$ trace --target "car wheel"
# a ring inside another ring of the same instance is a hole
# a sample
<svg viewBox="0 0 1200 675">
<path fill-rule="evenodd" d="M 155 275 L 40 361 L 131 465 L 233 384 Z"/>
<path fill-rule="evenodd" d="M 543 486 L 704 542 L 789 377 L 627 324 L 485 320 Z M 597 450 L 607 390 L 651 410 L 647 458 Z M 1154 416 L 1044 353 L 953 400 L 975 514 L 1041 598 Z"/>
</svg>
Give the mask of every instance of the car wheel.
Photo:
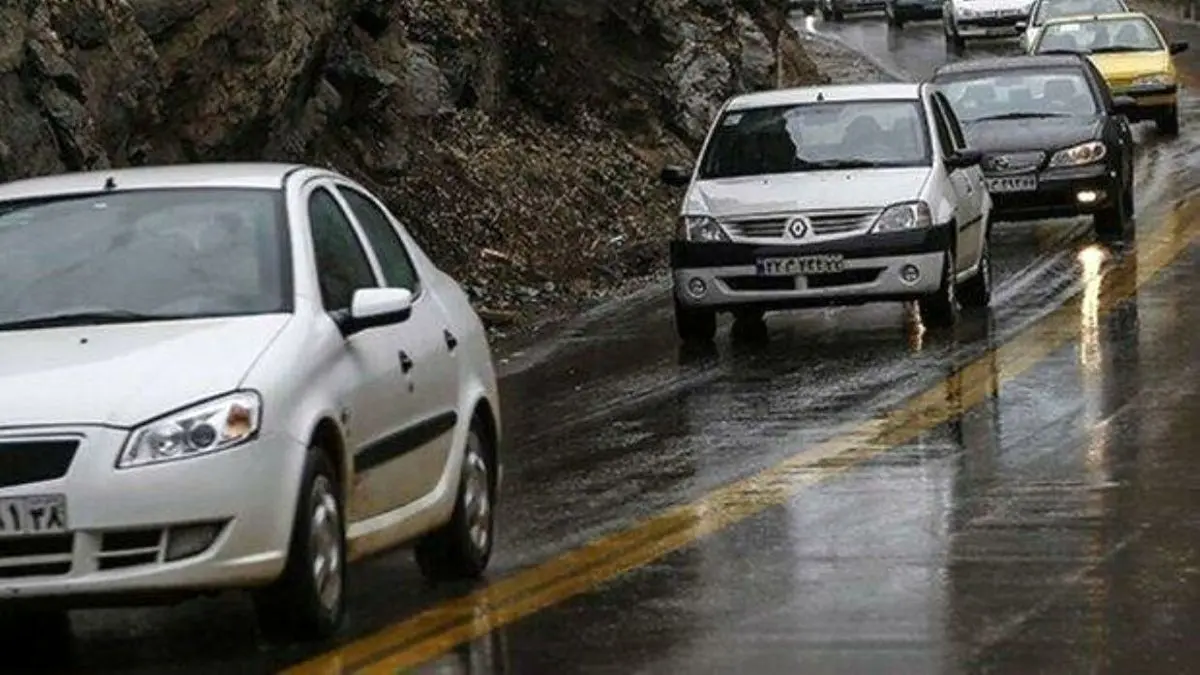
<svg viewBox="0 0 1200 675">
<path fill-rule="evenodd" d="M 954 325 L 957 321 L 960 307 L 953 271 L 954 254 L 948 251 L 945 255 L 941 283 L 937 291 L 919 301 L 919 310 L 922 321 L 926 326 L 935 327 L 948 327 Z"/>
<path fill-rule="evenodd" d="M 896 13 L 893 4 L 885 5 L 885 13 L 888 25 L 898 29 L 903 27 L 903 21 Z"/>
<path fill-rule="evenodd" d="M 443 581 L 479 578 L 486 569 L 492 553 L 494 540 L 496 469 L 493 448 L 489 448 L 487 436 L 477 424 L 473 424 L 468 433 L 455 506 L 450 521 L 438 529 L 422 537 L 415 547 L 414 555 L 421 572 L 429 581 Z"/>
<path fill-rule="evenodd" d="M 835 8 L 832 13 L 832 18 L 834 22 L 839 22 L 839 23 L 844 21 L 844 14 L 842 11 Z"/>
<path fill-rule="evenodd" d="M 829 9 L 823 4 L 822 4 L 820 8 L 820 15 L 822 20 L 827 22 L 832 20 L 832 15 Z"/>
<path fill-rule="evenodd" d="M 1135 194 L 1131 180 L 1130 184 L 1125 187 L 1123 191 L 1124 196 L 1123 201 L 1124 212 L 1127 218 L 1132 220 L 1135 212 Z"/>
<path fill-rule="evenodd" d="M 973 277 L 963 284 L 960 295 L 963 306 L 978 309 L 987 307 L 990 303 L 992 291 L 992 267 L 990 253 L 990 244 L 985 240 L 982 249 L 978 272 Z"/>
<path fill-rule="evenodd" d="M 1180 126 L 1179 113 L 1177 105 L 1173 105 L 1158 113 L 1155 120 L 1158 131 L 1162 134 L 1169 136 L 1174 136 L 1178 135 Z"/>
<path fill-rule="evenodd" d="M 346 568 L 344 519 L 340 488 L 328 456 L 320 447 L 314 446 L 308 450 L 293 526 L 287 562 L 281 577 L 271 585 L 255 594 L 255 608 L 260 627 L 268 638 L 282 640 L 317 640 L 329 637 L 337 631 L 344 617 Z"/>
<path fill-rule="evenodd" d="M 686 343 L 698 343 L 711 342 L 716 332 L 716 312 L 709 310 L 688 308 L 676 301 L 674 309 L 675 325 L 678 337 Z"/>
</svg>

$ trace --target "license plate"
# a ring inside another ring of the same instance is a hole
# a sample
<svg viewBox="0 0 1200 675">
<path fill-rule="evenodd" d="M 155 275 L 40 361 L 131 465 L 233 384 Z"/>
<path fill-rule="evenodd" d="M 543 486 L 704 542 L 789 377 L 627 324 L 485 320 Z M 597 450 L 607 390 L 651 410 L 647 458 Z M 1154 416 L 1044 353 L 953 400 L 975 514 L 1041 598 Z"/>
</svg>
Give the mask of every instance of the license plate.
<svg viewBox="0 0 1200 675">
<path fill-rule="evenodd" d="M 1038 186 L 1037 177 L 1030 175 L 1026 176 L 1014 176 L 987 178 L 986 185 L 989 192 L 998 193 L 1006 193 L 1036 191 Z"/>
<path fill-rule="evenodd" d="M 1015 34 L 1015 28 L 999 28 L 994 27 L 990 28 L 985 28 L 985 36 L 1003 36 Z"/>
<path fill-rule="evenodd" d="M 758 274 L 762 276 L 797 276 L 835 273 L 843 271 L 844 267 L 843 255 L 815 255 L 813 256 L 762 258 L 757 261 Z"/>
<path fill-rule="evenodd" d="M 64 495 L 39 495 L 23 497 L 0 499 L 0 537 L 7 537 L 61 533 L 67 531 L 67 503 Z"/>
</svg>

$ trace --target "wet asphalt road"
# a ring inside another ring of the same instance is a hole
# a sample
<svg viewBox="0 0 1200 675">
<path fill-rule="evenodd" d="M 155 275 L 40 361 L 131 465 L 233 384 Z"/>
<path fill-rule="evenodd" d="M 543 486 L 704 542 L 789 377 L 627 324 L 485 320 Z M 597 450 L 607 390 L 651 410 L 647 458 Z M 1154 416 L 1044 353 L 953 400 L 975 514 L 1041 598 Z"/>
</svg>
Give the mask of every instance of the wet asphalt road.
<svg viewBox="0 0 1200 675">
<path fill-rule="evenodd" d="M 265 673 L 305 661 L 294 673 L 340 673 L 381 660 L 376 673 L 424 660 L 418 673 L 698 672 L 815 673 L 1053 672 L 1175 673 L 1200 656 L 1200 471 L 1198 410 L 1200 250 L 1194 243 L 1200 207 L 1177 207 L 1200 183 L 1200 105 L 1188 98 L 1182 138 L 1165 144 L 1144 128 L 1137 180 L 1138 233 L 1125 242 L 1095 242 L 1086 222 L 1000 225 L 993 248 L 998 286 L 991 315 L 970 318 L 949 334 L 926 333 L 904 308 L 885 305 L 771 316 L 766 340 L 734 340 L 723 330 L 713 351 L 687 354 L 676 347 L 663 288 L 652 288 L 621 306 L 598 311 L 503 363 L 509 448 L 499 550 L 490 578 L 530 582 L 484 606 L 471 600 L 440 606 L 470 589 L 424 587 L 405 552 L 374 559 L 355 569 L 345 650 L 312 662 L 326 649 L 275 648 L 259 643 L 248 604 L 236 595 L 156 610 L 76 613 L 73 641 L 63 643 L 51 634 L 11 637 L 0 672 L 129 673 Z M 867 50 L 899 69 L 922 77 L 947 57 L 936 24 L 913 24 L 891 37 L 879 17 L 814 27 Z M 595 563 L 557 580 L 537 565 L 605 534 L 631 526 L 646 533 L 638 546 L 597 545 Z M 450 635 L 414 642 L 415 624 L 403 624 L 366 645 L 353 641 L 433 607 L 454 607 L 475 617 Z M 701 501 L 680 514 L 683 530 L 639 524 L 673 506 Z M 771 480 L 711 496 L 720 486 L 764 471 Z M 1178 57 L 1186 75 L 1200 77 L 1200 49 Z M 1166 26 L 1199 47 L 1200 31 Z"/>
</svg>

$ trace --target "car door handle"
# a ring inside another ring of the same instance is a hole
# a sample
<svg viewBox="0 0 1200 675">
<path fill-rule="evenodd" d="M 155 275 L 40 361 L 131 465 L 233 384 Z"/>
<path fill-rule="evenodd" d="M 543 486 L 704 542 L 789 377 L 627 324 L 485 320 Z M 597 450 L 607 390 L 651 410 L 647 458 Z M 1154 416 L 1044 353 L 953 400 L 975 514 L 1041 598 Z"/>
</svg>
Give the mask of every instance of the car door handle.
<svg viewBox="0 0 1200 675">
<path fill-rule="evenodd" d="M 446 345 L 449 351 L 453 352 L 456 348 L 458 344 L 457 338 L 448 330 L 444 330 L 443 333 Z"/>
<path fill-rule="evenodd" d="M 413 361 L 405 351 L 399 351 L 399 359 L 402 372 L 407 374 L 413 367 Z"/>
</svg>

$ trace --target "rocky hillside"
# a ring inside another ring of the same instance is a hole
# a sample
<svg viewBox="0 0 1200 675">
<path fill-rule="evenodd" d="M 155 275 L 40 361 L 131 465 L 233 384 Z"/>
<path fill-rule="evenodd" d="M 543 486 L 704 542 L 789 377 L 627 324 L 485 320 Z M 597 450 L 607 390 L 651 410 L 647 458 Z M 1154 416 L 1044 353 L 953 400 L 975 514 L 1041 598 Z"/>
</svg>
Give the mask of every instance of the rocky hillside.
<svg viewBox="0 0 1200 675">
<path fill-rule="evenodd" d="M 784 16 L 781 0 L 0 0 L 0 180 L 67 170 L 163 162 L 244 159 L 298 160 L 340 168 L 381 193 L 438 260 L 466 283 L 490 317 L 513 319 L 508 313 L 591 295 L 662 265 L 678 196 L 655 181 L 659 164 L 696 146 L 719 100 L 738 91 L 813 80 L 817 76 Z"/>
</svg>

